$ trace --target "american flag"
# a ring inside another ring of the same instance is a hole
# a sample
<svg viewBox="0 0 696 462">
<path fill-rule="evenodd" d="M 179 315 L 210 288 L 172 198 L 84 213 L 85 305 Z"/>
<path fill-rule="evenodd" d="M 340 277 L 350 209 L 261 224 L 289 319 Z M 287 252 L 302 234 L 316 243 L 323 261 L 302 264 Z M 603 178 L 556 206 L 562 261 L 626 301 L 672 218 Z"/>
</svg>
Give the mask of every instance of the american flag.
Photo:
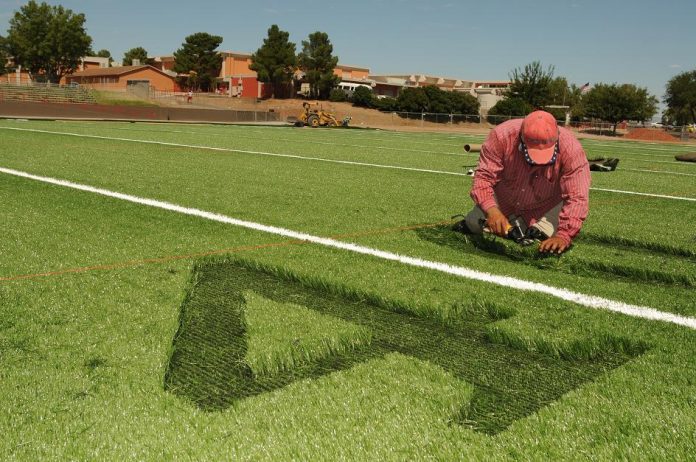
<svg viewBox="0 0 696 462">
<path fill-rule="evenodd" d="M 590 84 L 588 81 L 587 83 L 580 87 L 580 93 L 583 94 L 587 93 L 590 89 Z"/>
</svg>

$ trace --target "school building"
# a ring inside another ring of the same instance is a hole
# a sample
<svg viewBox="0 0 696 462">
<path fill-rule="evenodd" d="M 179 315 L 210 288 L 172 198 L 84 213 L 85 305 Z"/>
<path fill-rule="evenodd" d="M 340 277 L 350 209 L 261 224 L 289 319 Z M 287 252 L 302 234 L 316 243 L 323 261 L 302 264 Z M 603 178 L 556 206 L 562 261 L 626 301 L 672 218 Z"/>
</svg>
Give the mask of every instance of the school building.
<svg viewBox="0 0 696 462">
<path fill-rule="evenodd" d="M 399 74 L 377 75 L 370 74 L 370 68 L 342 64 L 338 63 L 333 72 L 343 83 L 369 85 L 377 96 L 397 98 L 403 88 L 414 88 L 426 86 L 436 86 L 447 91 L 455 91 L 468 93 L 477 98 L 484 114 L 503 97 L 504 91 L 509 87 L 510 81 L 486 81 L 466 80 L 421 74 Z M 177 74 L 173 71 L 175 60 L 174 55 L 153 57 L 151 61 L 152 65 L 142 65 L 109 67 L 109 58 L 93 57 L 83 58 L 76 72 L 61 79 L 61 84 L 73 83 L 96 89 L 126 91 L 130 85 L 145 84 L 160 91 L 182 91 L 176 80 Z M 250 53 L 227 51 L 220 53 L 223 59 L 216 85 L 216 92 L 231 97 L 254 98 L 269 98 L 272 94 L 271 85 L 259 81 L 256 72 L 250 69 L 252 58 Z M 19 66 L 14 70 L 0 77 L 0 83 L 25 84 L 31 83 L 31 76 Z M 297 69 L 295 79 L 302 81 L 303 73 Z"/>
<path fill-rule="evenodd" d="M 250 69 L 252 55 L 248 53 L 229 52 L 221 52 L 223 59 L 221 70 L 218 79 L 218 90 L 224 94 L 232 97 L 255 98 L 266 98 L 271 96 L 272 90 L 270 86 L 258 80 L 256 72 Z M 369 68 L 338 64 L 334 70 L 334 74 L 338 76 L 343 81 L 358 83 L 369 83 Z M 295 77 L 301 80 L 303 74 L 297 70 Z"/>
<path fill-rule="evenodd" d="M 7 73 L 0 76 L 0 83 L 5 83 L 17 85 L 27 85 L 32 83 L 33 81 L 30 74 L 20 66 L 16 66 L 14 69 Z M 109 58 L 95 57 L 88 56 L 82 58 L 78 66 L 77 71 L 83 71 L 89 69 L 107 68 L 109 65 Z M 66 76 L 64 76 L 59 83 L 64 85 L 66 82 Z M 9 69 L 14 67 L 13 63 L 9 63 Z"/>
<path fill-rule="evenodd" d="M 427 86 L 435 86 L 443 90 L 467 93 L 477 98 L 480 104 L 481 114 L 486 114 L 490 108 L 503 98 L 504 91 L 510 86 L 510 81 L 487 81 L 467 80 L 420 74 L 396 74 L 392 75 L 370 75 L 368 80 L 372 82 L 373 91 L 376 95 L 396 98 L 401 90 L 405 88 L 415 88 Z"/>
<path fill-rule="evenodd" d="M 78 84 L 89 88 L 114 91 L 123 91 L 127 90 L 129 86 L 142 85 L 147 85 L 151 88 L 161 91 L 180 91 L 179 87 L 174 76 L 168 74 L 150 65 L 136 65 L 134 66 L 127 66 L 87 69 L 76 72 L 66 77 L 66 84 Z"/>
</svg>

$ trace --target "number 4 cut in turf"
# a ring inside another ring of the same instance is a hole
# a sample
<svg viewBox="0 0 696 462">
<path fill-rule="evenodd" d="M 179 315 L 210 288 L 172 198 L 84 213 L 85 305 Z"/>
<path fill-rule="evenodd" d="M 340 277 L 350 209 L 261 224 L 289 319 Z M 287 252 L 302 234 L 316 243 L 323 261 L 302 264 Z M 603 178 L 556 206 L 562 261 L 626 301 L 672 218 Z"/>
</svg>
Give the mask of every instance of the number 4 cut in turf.
<svg viewBox="0 0 696 462">
<path fill-rule="evenodd" d="M 389 307 L 397 305 L 377 302 L 378 298 L 347 294 L 345 289 L 331 290 L 327 284 L 304 282 L 276 271 L 255 268 L 248 264 L 222 261 L 205 261 L 196 265 L 190 289 L 181 306 L 179 331 L 175 335 L 164 383 L 166 389 L 193 402 L 201 409 L 211 411 L 226 409 L 235 401 L 281 388 L 295 381 L 312 378 L 347 369 L 359 363 L 394 352 L 424 360 L 439 366 L 454 376 L 473 385 L 474 391 L 471 401 L 462 403 L 459 414 L 451 417 L 459 424 L 489 435 L 500 433 L 516 420 L 530 415 L 568 392 L 629 360 L 631 356 L 611 350 L 591 360 L 566 360 L 515 349 L 489 341 L 486 336 L 486 325 L 502 318 L 490 314 L 499 311 L 482 308 L 465 311 L 459 319 L 448 324 Z M 275 302 L 305 307 L 318 313 L 350 323 L 371 333 L 369 342 L 356 342 L 353 348 L 321 353 L 270 374 L 256 374 L 247 360 L 249 341 L 245 313 L 249 292 Z"/>
</svg>

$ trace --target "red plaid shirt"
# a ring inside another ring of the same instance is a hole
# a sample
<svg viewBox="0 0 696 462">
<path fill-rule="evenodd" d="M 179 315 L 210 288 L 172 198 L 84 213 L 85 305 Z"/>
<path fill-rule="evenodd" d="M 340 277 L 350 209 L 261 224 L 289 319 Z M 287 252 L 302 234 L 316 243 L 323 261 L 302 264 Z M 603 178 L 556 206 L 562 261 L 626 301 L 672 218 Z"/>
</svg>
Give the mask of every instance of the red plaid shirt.
<svg viewBox="0 0 696 462">
<path fill-rule="evenodd" d="M 521 217 L 531 226 L 552 208 L 563 200 L 563 204 L 559 217 L 559 224 L 555 235 L 562 238 L 568 245 L 578 233 L 588 213 L 588 204 L 590 181 L 589 165 L 584 151 L 575 136 L 565 128 L 560 128 L 558 159 L 553 165 L 543 166 L 533 166 L 527 163 L 523 153 L 519 150 L 522 119 L 516 119 L 501 124 L 491 131 L 481 150 L 478 168 L 475 173 L 471 196 L 475 202 L 484 212 L 496 205 L 506 216 L 515 215 Z"/>
</svg>

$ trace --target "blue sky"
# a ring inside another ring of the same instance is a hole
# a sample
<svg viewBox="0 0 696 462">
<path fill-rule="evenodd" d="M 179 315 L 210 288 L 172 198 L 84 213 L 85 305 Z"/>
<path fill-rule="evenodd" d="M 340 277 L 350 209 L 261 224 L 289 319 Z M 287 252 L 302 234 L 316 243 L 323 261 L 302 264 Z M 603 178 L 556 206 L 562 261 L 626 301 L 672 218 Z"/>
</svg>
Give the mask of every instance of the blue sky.
<svg viewBox="0 0 696 462">
<path fill-rule="evenodd" d="M 275 24 L 290 33 L 290 39 L 301 47 L 301 41 L 316 30 L 327 32 L 342 63 L 370 68 L 373 73 L 429 74 L 463 79 L 505 80 L 513 69 L 537 60 L 545 66 L 554 65 L 556 76 L 565 76 L 572 83 L 635 83 L 662 99 L 666 82 L 677 73 L 696 69 L 696 1 L 592 0 L 486 0 L 477 2 L 445 0 L 333 0 L 329 1 L 283 0 L 173 2 L 157 0 L 64 0 L 48 1 L 85 14 L 94 49 L 107 48 L 118 61 L 129 48 L 142 46 L 152 55 L 168 55 L 179 48 L 187 35 L 201 31 L 223 36 L 222 50 L 252 52 L 260 46 L 269 26 Z M 0 0 L 0 35 L 5 35 L 10 17 L 26 1 Z"/>
</svg>

